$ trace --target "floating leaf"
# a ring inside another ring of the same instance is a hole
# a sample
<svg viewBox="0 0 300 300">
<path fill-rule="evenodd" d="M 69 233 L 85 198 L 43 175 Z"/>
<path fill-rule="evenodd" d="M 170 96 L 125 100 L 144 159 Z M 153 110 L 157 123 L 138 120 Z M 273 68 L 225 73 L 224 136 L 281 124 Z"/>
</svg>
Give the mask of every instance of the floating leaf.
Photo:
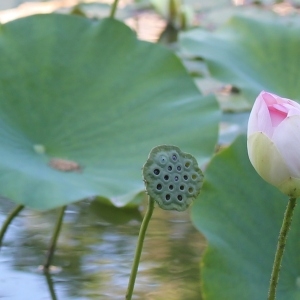
<svg viewBox="0 0 300 300">
<path fill-rule="evenodd" d="M 137 40 L 134 34 L 127 26 L 113 19 L 105 19 L 99 22 L 76 16 L 54 15 L 33 16 L 1 25 L 0 32 L 0 194 L 18 202 L 37 209 L 49 209 L 88 197 L 101 196 L 109 199 L 117 206 L 126 205 L 136 194 L 144 189 L 141 174 L 141 169 L 151 148 L 162 143 L 176 144 L 195 154 L 200 164 L 207 160 L 212 153 L 217 137 L 219 114 L 215 98 L 211 96 L 202 97 L 178 58 L 169 50 L 161 46 Z"/>
<path fill-rule="evenodd" d="M 208 246 L 201 263 L 201 271 L 203 299 L 208 300 L 214 300 L 241 299 L 245 300 L 262 299 L 267 299 L 270 276 L 276 248 L 277 240 L 285 209 L 288 199 L 275 188 L 262 180 L 251 165 L 247 156 L 246 139 L 243 135 L 237 139 L 232 145 L 215 156 L 208 166 L 201 194 L 196 200 L 192 209 L 192 219 L 195 225 L 206 237 L 208 241 Z M 299 255 L 300 249 L 299 237 L 300 233 L 300 207 L 297 207 L 295 213 L 283 260 L 278 289 L 278 295 L 276 299 L 283 300 L 299 299 L 300 295 L 299 283 L 300 279 L 300 259 Z"/>
<path fill-rule="evenodd" d="M 198 29 L 185 33 L 181 34 L 181 44 L 183 49 L 197 56 L 203 57 L 206 61 L 212 75 L 223 82 L 237 87 L 244 93 L 250 103 L 253 103 L 256 97 L 261 90 L 266 90 L 293 99 L 300 99 L 300 74 L 299 70 L 300 58 L 298 49 L 300 48 L 300 36 L 299 38 L 300 24 L 299 19 L 293 18 L 281 18 L 277 15 L 258 12 L 256 17 L 238 16 L 231 18 L 227 24 L 222 28 L 213 33 L 204 30 Z"/>
</svg>

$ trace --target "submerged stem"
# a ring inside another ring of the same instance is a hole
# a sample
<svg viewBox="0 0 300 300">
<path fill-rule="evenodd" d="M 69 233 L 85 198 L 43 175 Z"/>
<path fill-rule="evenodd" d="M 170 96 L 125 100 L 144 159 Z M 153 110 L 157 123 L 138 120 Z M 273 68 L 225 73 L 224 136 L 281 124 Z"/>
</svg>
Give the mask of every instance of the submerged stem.
<svg viewBox="0 0 300 300">
<path fill-rule="evenodd" d="M 272 270 L 269 291 L 268 300 L 275 300 L 276 296 L 276 290 L 278 282 L 282 259 L 286 243 L 287 237 L 290 227 L 292 220 L 293 213 L 296 205 L 296 198 L 290 198 L 285 212 L 278 240 L 277 248 L 273 265 L 273 269 Z"/>
<path fill-rule="evenodd" d="M 142 250 L 146 231 L 154 209 L 154 200 L 150 197 L 149 196 L 148 207 L 146 213 L 142 222 L 140 230 L 134 258 L 130 277 L 128 285 L 128 287 L 126 295 L 126 300 L 131 300 L 135 282 Z"/>
<path fill-rule="evenodd" d="M 111 19 L 112 18 L 114 18 L 116 11 L 119 0 L 114 0 L 114 2 L 113 2 L 110 14 Z"/>
<path fill-rule="evenodd" d="M 49 247 L 45 263 L 44 264 L 44 271 L 48 271 L 49 267 L 50 267 L 55 250 L 57 241 L 60 231 L 63 219 L 64 214 L 65 212 L 66 206 L 63 206 L 60 211 L 59 215 L 54 231 Z"/>
<path fill-rule="evenodd" d="M 24 207 L 24 205 L 18 205 L 18 206 L 14 208 L 8 216 L 3 225 L 2 226 L 0 233 L 0 248 L 2 245 L 2 241 L 5 234 L 7 230 L 9 225 L 10 225 L 12 221 L 19 213 Z"/>
</svg>

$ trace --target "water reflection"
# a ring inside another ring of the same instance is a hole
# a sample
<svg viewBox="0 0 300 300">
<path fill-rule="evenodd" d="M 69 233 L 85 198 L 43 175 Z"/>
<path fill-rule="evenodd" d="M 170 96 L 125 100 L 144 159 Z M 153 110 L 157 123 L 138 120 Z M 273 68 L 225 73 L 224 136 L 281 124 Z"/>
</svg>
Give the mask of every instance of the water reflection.
<svg viewBox="0 0 300 300">
<path fill-rule="evenodd" d="M 99 204 L 99 202 L 81 202 L 68 207 L 58 244 L 53 263 L 57 267 L 52 270 L 51 276 L 46 277 L 38 267 L 43 263 L 58 211 L 52 211 L 44 213 L 33 212 L 25 209 L 19 217 L 15 219 L 5 237 L 1 251 L 0 267 L 1 295 L 8 299 L 57 299 L 61 300 L 72 299 L 124 299 L 141 219 L 141 213 L 136 209 L 119 209 Z M 149 225 L 139 271 L 136 283 L 134 299 L 149 299 L 190 300 L 201 299 L 199 288 L 199 257 L 204 246 L 204 242 L 200 235 L 192 226 L 189 220 L 188 213 L 177 213 L 163 211 L 157 208 Z M 6 214 L 13 206 L 8 200 L 1 200 L 0 223 L 4 220 Z"/>
</svg>

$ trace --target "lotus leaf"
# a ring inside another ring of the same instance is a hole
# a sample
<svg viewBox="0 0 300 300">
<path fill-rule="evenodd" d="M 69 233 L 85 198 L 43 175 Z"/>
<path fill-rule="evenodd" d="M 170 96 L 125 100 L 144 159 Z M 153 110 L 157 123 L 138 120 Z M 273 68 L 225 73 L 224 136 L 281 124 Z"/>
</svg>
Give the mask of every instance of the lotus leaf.
<svg viewBox="0 0 300 300">
<path fill-rule="evenodd" d="M 122 23 L 110 18 L 97 21 L 77 16 L 53 14 L 45 14 L 20 19 L 0 25 L 0 194 L 26 206 L 41 210 L 50 209 L 89 197 L 97 196 L 107 198 L 117 206 L 124 206 L 143 189 L 141 169 L 151 148 L 159 144 L 175 144 L 192 153 L 203 163 L 212 153 L 217 137 L 219 114 L 215 98 L 211 96 L 202 97 L 180 61 L 171 51 L 161 46 L 138 40 L 132 30 Z"/>
<path fill-rule="evenodd" d="M 201 194 L 196 200 L 192 209 L 192 219 L 195 225 L 206 237 L 208 241 L 208 245 L 201 263 L 201 271 L 203 300 L 217 300 L 240 299 L 246 300 L 261 299 L 267 299 L 270 276 L 274 259 L 278 236 L 288 198 L 274 187 L 263 181 L 251 165 L 247 156 L 246 141 L 245 136 L 240 136 L 232 145 L 215 156 L 208 166 Z M 291 230 L 289 234 L 280 274 L 277 299 L 282 300 L 299 299 L 300 295 L 299 283 L 300 279 L 300 258 L 299 254 L 300 248 L 299 238 L 300 232 L 300 207 L 296 207 Z"/>
</svg>

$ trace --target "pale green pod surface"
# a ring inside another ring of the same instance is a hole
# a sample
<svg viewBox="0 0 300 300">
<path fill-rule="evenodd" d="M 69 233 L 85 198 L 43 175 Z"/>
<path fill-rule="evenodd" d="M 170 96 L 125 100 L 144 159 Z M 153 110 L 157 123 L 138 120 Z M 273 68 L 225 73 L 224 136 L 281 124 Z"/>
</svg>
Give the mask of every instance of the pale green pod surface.
<svg viewBox="0 0 300 300">
<path fill-rule="evenodd" d="M 150 197 L 154 199 L 162 209 L 182 211 L 186 210 L 193 201 L 198 195 L 202 186 L 203 180 L 203 174 L 196 160 L 192 155 L 182 152 L 178 147 L 169 145 L 161 145 L 152 149 L 149 155 L 148 159 L 143 168 L 143 175 L 146 187 L 146 190 Z"/>
</svg>

